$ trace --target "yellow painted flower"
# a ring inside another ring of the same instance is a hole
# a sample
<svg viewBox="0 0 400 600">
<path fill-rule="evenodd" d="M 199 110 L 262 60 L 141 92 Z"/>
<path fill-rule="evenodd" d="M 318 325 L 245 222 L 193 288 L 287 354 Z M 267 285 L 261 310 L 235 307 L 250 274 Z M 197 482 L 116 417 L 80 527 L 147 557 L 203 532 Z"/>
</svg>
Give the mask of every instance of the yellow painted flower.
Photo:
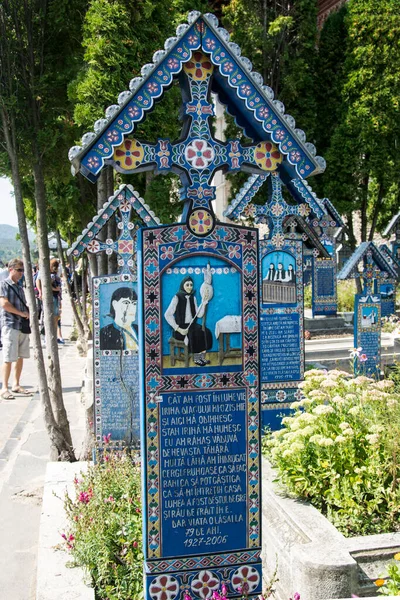
<svg viewBox="0 0 400 600">
<path fill-rule="evenodd" d="M 383 579 L 378 579 L 374 582 L 377 587 L 381 587 L 385 584 L 385 580 Z"/>
<path fill-rule="evenodd" d="M 398 561 L 400 561 L 400 553 L 398 553 L 394 555 L 394 559 Z"/>
</svg>

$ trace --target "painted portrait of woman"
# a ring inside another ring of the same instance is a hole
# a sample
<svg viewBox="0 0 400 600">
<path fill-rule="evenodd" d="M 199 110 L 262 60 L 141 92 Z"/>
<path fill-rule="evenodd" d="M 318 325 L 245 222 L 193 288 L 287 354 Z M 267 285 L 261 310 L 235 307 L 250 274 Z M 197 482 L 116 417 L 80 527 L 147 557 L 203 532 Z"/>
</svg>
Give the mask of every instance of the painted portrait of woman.
<svg viewBox="0 0 400 600">
<path fill-rule="evenodd" d="M 194 282 L 191 276 L 183 277 L 177 292 L 173 297 L 164 315 L 167 322 L 173 330 L 172 335 L 177 341 L 184 341 L 193 357 L 195 365 L 202 366 L 210 364 L 206 357 L 206 352 L 212 348 L 212 335 L 210 330 L 206 327 L 204 321 L 202 325 L 197 320 L 204 318 L 209 300 L 211 296 L 210 290 L 205 288 L 201 290 L 201 304 L 198 306 L 194 288 Z"/>
</svg>

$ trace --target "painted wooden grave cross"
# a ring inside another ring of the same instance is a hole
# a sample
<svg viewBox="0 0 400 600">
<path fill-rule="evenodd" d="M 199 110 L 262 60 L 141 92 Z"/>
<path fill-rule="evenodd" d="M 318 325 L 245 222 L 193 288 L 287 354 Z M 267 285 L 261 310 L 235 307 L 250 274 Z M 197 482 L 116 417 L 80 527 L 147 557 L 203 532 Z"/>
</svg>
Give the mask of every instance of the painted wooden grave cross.
<svg viewBox="0 0 400 600">
<path fill-rule="evenodd" d="M 250 599 L 261 593 L 260 428 L 260 401 L 258 357 L 258 232 L 253 228 L 217 223 L 211 203 L 216 193 L 211 181 L 216 170 L 245 170 L 263 174 L 277 170 L 296 198 L 309 194 L 304 178 L 325 168 L 325 164 L 293 120 L 253 68 L 212 14 L 190 13 L 189 18 L 153 57 L 154 63 L 142 67 L 142 77 L 131 80 L 130 91 L 120 93 L 119 103 L 106 110 L 106 119 L 96 122 L 94 130 L 82 136 L 83 147 L 72 147 L 69 155 L 75 169 L 94 182 L 106 163 L 122 173 L 132 173 L 149 169 L 160 173 L 171 171 L 181 176 L 183 212 L 180 224 L 139 229 L 138 243 L 139 311 L 142 423 L 145 583 L 145 600 L 182 600 L 186 591 L 196 598 L 209 599 L 225 582 L 231 597 L 240 597 L 244 590 Z M 182 90 L 184 123 L 181 139 L 174 143 L 164 139 L 150 144 L 129 136 L 176 79 Z M 254 143 L 246 147 L 237 140 L 221 142 L 213 138 L 209 121 L 213 114 L 210 93 L 215 93 Z"/>
<path fill-rule="evenodd" d="M 136 234 L 139 227 L 159 225 L 159 220 L 131 185 L 123 185 L 108 200 L 88 224 L 67 253 L 77 258 L 85 251 L 96 254 L 103 251 L 108 254 L 117 253 L 119 273 L 93 278 L 92 285 L 94 411 L 94 430 L 97 448 L 101 449 L 105 444 L 109 447 L 123 447 L 138 448 L 140 442 L 139 393 L 137 290 Z M 96 238 L 115 214 L 119 234 L 117 240 L 107 239 L 104 243 Z"/>
<path fill-rule="evenodd" d="M 392 242 L 392 252 L 396 259 L 396 260 L 400 261 L 400 212 L 399 214 L 394 215 L 386 228 L 383 233 L 384 237 L 391 237 L 394 233 L 394 239 Z"/>
<path fill-rule="evenodd" d="M 354 348 L 361 348 L 361 355 L 354 356 L 354 374 L 365 374 L 379 378 L 381 365 L 381 294 L 375 291 L 378 281 L 381 285 L 387 278 L 396 278 L 396 272 L 373 242 L 362 242 L 338 274 L 338 280 L 354 278 L 363 278 L 363 292 L 355 295 L 355 301 L 354 312 L 355 316 L 354 337 Z"/>
<path fill-rule="evenodd" d="M 381 313 L 383 318 L 395 314 L 396 300 L 396 292 L 397 286 L 400 280 L 400 259 L 397 259 L 393 253 L 386 244 L 382 244 L 379 248 L 386 260 L 395 270 L 397 274 L 397 278 L 396 279 L 388 277 L 388 279 L 380 284 L 377 282 L 376 290 L 381 294 L 382 309 Z"/>
<path fill-rule="evenodd" d="M 275 429 L 279 427 L 282 414 L 290 412 L 290 403 L 302 396 L 297 386 L 304 376 L 304 322 L 303 299 L 303 264 L 307 241 L 308 251 L 327 256 L 327 252 L 304 218 L 310 215 L 320 221 L 324 216 L 323 209 L 318 199 L 309 186 L 300 180 L 298 184 L 302 186 L 303 203 L 291 205 L 284 200 L 282 193 L 282 182 L 277 171 L 270 173 L 269 178 L 253 175 L 243 187 L 225 212 L 225 216 L 238 218 L 242 215 L 254 217 L 255 221 L 268 224 L 268 239 L 260 240 L 260 275 L 262 288 L 260 292 L 260 363 L 262 418 L 263 426 Z M 269 183 L 269 199 L 264 205 L 250 204 L 251 200 L 264 182 Z"/>
<path fill-rule="evenodd" d="M 313 316 L 320 315 L 337 315 L 337 270 L 336 247 L 336 234 L 342 230 L 344 226 L 343 220 L 330 201 L 326 197 L 322 201 L 326 211 L 326 215 L 320 220 L 315 219 L 311 221 L 314 229 L 320 232 L 320 239 L 329 252 L 329 258 L 317 257 L 312 260 L 312 310 Z"/>
</svg>

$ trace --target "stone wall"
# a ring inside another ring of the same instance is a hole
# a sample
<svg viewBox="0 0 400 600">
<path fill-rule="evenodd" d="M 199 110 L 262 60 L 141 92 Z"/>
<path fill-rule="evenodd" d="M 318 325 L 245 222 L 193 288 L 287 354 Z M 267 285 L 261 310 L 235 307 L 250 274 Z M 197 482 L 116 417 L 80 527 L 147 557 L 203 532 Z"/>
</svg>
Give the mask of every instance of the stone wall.
<svg viewBox="0 0 400 600">
<path fill-rule="evenodd" d="M 262 505 L 263 509 L 263 553 L 264 577 L 266 584 L 277 566 L 278 581 L 275 587 L 277 600 L 288 600 L 297 591 L 304 600 L 324 600 L 336 598 L 349 598 L 353 594 L 362 597 L 375 596 L 377 589 L 373 582 L 384 572 L 387 564 L 400 549 L 400 533 L 387 534 L 350 538 L 346 538 L 311 505 L 285 496 L 273 481 L 276 475 L 264 458 L 263 463 Z"/>
</svg>

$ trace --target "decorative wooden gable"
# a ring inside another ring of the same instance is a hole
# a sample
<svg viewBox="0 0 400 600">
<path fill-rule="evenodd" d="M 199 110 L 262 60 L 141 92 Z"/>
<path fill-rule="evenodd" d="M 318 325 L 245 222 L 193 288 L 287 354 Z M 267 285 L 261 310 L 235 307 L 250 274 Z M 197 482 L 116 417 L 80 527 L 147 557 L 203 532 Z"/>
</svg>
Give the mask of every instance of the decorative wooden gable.
<svg viewBox="0 0 400 600">
<path fill-rule="evenodd" d="M 184 216 L 190 230 L 197 236 L 205 236 L 214 229 L 215 219 L 211 203 L 216 193 L 211 183 L 214 173 L 219 169 L 233 171 L 244 170 L 261 175 L 277 170 L 284 184 L 292 186 L 296 193 L 303 194 L 305 189 L 304 178 L 324 170 L 326 161 L 316 155 L 315 147 L 307 141 L 303 131 L 296 128 L 293 117 L 284 114 L 285 106 L 274 98 L 273 90 L 263 84 L 262 75 L 252 71 L 252 63 L 241 55 L 240 47 L 230 41 L 228 32 L 219 26 L 215 15 L 191 12 L 187 23 L 178 27 L 177 36 L 167 39 L 164 50 L 155 52 L 152 63 L 142 67 L 141 76 L 130 81 L 130 89 L 120 94 L 118 104 L 107 108 L 106 118 L 95 122 L 94 131 L 83 135 L 82 146 L 72 147 L 69 154 L 74 173 L 80 172 L 91 181 L 95 181 L 104 165 L 111 164 L 116 170 L 126 173 L 153 170 L 159 173 L 172 171 L 180 175 L 183 186 Z M 181 138 L 174 143 L 164 138 L 151 143 L 146 143 L 130 137 L 136 126 L 162 97 L 164 93 L 178 76 L 181 87 L 184 107 L 184 120 Z M 215 93 L 254 143 L 242 146 L 240 140 L 218 141 L 212 134 L 209 122 L 214 113 L 210 97 L 211 91 Z"/>
</svg>

